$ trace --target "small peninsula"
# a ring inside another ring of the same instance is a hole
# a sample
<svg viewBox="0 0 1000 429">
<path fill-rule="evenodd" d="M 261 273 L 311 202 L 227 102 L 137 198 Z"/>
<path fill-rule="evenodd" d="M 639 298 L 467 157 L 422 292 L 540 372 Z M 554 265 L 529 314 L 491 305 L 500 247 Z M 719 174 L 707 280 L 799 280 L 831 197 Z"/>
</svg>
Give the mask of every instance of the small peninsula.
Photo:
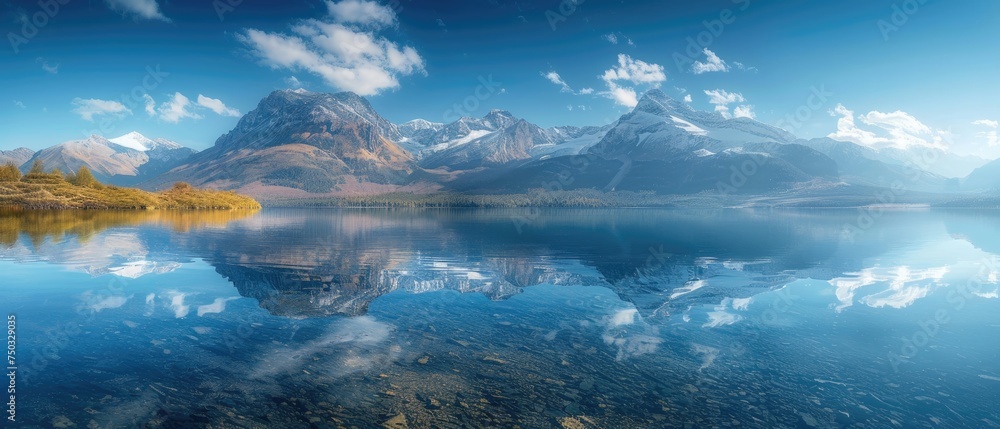
<svg viewBox="0 0 1000 429">
<path fill-rule="evenodd" d="M 47 172 L 41 162 L 36 161 L 29 172 L 24 175 L 12 162 L 0 167 L 0 207 L 47 210 L 52 209 L 158 210 L 215 210 L 260 209 L 261 205 L 253 198 L 228 191 L 197 189 L 184 182 L 175 183 L 171 189 L 160 192 L 150 192 L 138 189 L 106 185 L 97 180 L 86 166 L 73 173 L 65 174 L 57 169 Z"/>
</svg>

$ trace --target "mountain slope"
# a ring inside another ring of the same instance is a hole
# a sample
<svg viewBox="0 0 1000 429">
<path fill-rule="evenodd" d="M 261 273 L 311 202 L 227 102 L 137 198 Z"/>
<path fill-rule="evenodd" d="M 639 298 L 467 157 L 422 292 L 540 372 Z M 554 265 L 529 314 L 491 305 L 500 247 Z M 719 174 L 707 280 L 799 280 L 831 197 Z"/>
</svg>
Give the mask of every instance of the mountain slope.
<svg viewBox="0 0 1000 429">
<path fill-rule="evenodd" d="M 462 177 L 447 185 L 456 190 L 483 193 L 519 193 L 534 189 L 560 190 L 595 189 L 606 191 L 649 191 L 666 194 L 685 194 L 703 192 L 743 193 L 766 192 L 789 189 L 813 181 L 836 181 L 838 174 L 837 164 L 830 158 L 806 146 L 791 144 L 795 137 L 780 129 L 746 118 L 728 119 L 714 113 L 696 111 L 655 89 L 644 96 L 635 109 L 606 129 L 576 130 L 576 136 L 592 138 L 577 152 L 560 152 L 532 159 L 507 172 L 489 171 Z"/>
<path fill-rule="evenodd" d="M 219 138 L 213 147 L 192 157 L 187 162 L 146 185 L 150 187 L 164 187 L 175 181 L 187 181 L 196 185 L 227 189 L 237 189 L 253 195 L 362 193 L 387 191 L 405 183 L 413 168 L 413 156 L 395 142 L 404 139 L 397 127 L 380 116 L 365 99 L 348 92 L 334 94 L 314 93 L 303 90 L 274 91 L 242 118 L 233 130 Z"/>
<path fill-rule="evenodd" d="M 86 139 L 65 142 L 39 151 L 20 167 L 25 173 L 36 160 L 41 161 L 47 170 L 57 168 L 64 172 L 74 172 L 84 165 L 100 180 L 105 183 L 128 186 L 156 176 L 192 155 L 196 151 L 167 140 L 151 141 L 140 134 L 133 132 L 121 137 L 110 140 L 94 135 Z M 149 146 L 144 146 L 141 142 L 149 141 Z"/>
<path fill-rule="evenodd" d="M 988 163 L 985 165 L 976 169 L 961 181 L 961 186 L 963 190 L 970 191 L 995 191 L 1000 189 L 1000 159 Z"/>
<path fill-rule="evenodd" d="M 673 99 L 659 90 L 651 90 L 642 97 L 633 111 L 623 116 L 601 141 L 590 149 L 591 153 L 610 158 L 626 156 L 636 160 L 645 159 L 657 159 L 674 156 L 675 151 L 691 152 L 703 149 L 714 153 L 741 146 L 747 143 L 772 142 L 779 143 L 792 143 L 796 138 L 786 131 L 746 118 L 727 119 L 716 113 L 693 110 L 690 106 Z"/>
<path fill-rule="evenodd" d="M 10 150 L 0 150 L 0 165 L 11 163 L 17 166 L 20 166 L 28 161 L 35 153 L 33 150 L 22 147 Z"/>
<path fill-rule="evenodd" d="M 544 145 L 553 145 L 557 143 L 547 131 L 522 119 L 515 119 L 504 112 L 491 119 L 489 115 L 485 119 L 490 126 L 498 126 L 496 131 L 472 140 L 431 154 L 420 162 L 421 167 L 430 169 L 443 168 L 450 170 L 467 170 L 484 167 L 500 167 L 512 162 L 525 160 L 532 158 L 532 148 Z"/>
</svg>

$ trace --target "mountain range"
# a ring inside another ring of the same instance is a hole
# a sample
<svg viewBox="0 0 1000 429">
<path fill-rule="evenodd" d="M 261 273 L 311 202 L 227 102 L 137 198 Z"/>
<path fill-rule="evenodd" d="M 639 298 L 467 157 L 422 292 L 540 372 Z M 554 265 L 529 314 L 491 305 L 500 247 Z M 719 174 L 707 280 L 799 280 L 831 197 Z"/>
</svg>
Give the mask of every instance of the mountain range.
<svg viewBox="0 0 1000 429">
<path fill-rule="evenodd" d="M 109 140 L 97 135 L 92 135 L 85 139 L 64 142 L 31 154 L 29 158 L 20 164 L 22 170 L 26 173 L 37 160 L 48 170 L 57 168 L 64 172 L 75 172 L 85 165 L 100 181 L 118 185 L 133 185 L 154 178 L 186 160 L 197 151 L 165 139 L 149 139 L 136 132 L 131 133 Z"/>
<path fill-rule="evenodd" d="M 699 111 L 657 89 L 645 93 L 633 110 L 605 126 L 543 128 L 504 110 L 492 110 L 481 118 L 463 117 L 447 125 L 419 119 L 396 125 L 382 117 L 365 98 L 349 92 L 319 93 L 300 90 L 273 91 L 210 148 L 200 153 L 165 139 L 149 139 L 136 132 L 108 140 L 98 136 L 63 143 L 34 153 L 24 148 L 0 152 L 0 161 L 7 159 L 27 170 L 36 159 L 48 167 L 71 171 L 87 165 L 99 179 L 111 183 L 161 190 L 180 180 L 204 187 L 236 190 L 263 199 L 331 197 L 402 193 L 514 194 L 545 190 L 586 190 L 651 192 L 659 194 L 766 194 L 822 188 L 865 189 L 904 186 L 909 190 L 938 194 L 992 190 L 1000 181 L 1000 162 L 953 155 L 935 148 L 935 164 L 919 164 L 920 152 L 895 149 L 878 149 L 828 138 L 805 140 L 777 127 L 748 118 L 727 118 L 715 112 Z"/>
</svg>

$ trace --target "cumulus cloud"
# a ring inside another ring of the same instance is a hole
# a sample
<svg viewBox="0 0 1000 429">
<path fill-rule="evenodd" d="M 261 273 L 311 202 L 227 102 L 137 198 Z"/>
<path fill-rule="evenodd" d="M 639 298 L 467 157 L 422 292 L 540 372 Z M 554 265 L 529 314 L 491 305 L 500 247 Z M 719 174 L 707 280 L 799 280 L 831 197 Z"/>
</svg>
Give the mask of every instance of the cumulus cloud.
<svg viewBox="0 0 1000 429">
<path fill-rule="evenodd" d="M 613 81 L 624 80 L 632 82 L 634 84 L 651 84 L 658 87 L 660 83 L 667 81 L 663 66 L 632 59 L 629 55 L 623 54 L 619 54 L 618 59 L 618 66 L 608 70 L 604 74 L 602 78 L 606 81 Z"/>
<path fill-rule="evenodd" d="M 709 103 L 716 105 L 725 105 L 745 101 L 744 97 L 739 93 L 731 93 L 727 91 L 719 89 L 714 90 L 706 90 L 705 93 L 709 98 Z"/>
<path fill-rule="evenodd" d="M 619 82 L 628 82 L 634 85 L 647 85 L 656 88 L 666 81 L 666 75 L 663 66 L 634 59 L 625 54 L 619 54 L 617 66 L 605 71 L 601 77 L 609 89 L 604 94 L 620 105 L 631 108 L 639 104 L 635 87 L 624 86 Z"/>
<path fill-rule="evenodd" d="M 81 118 L 88 121 L 93 121 L 94 117 L 107 115 L 116 116 L 124 116 L 133 112 L 121 103 L 116 101 L 95 99 L 88 99 L 74 98 L 72 103 L 75 107 L 72 111 L 80 115 Z"/>
<path fill-rule="evenodd" d="M 198 105 L 208 108 L 217 114 L 223 116 L 237 117 L 240 116 L 240 111 L 227 106 L 220 100 L 207 97 L 199 93 L 197 100 Z"/>
<path fill-rule="evenodd" d="M 176 92 L 171 99 L 161 104 L 158 111 L 161 119 L 167 122 L 176 123 L 185 118 L 196 119 L 200 119 L 203 117 L 192 110 L 192 105 L 189 99 L 181 93 Z"/>
<path fill-rule="evenodd" d="M 728 105 L 747 102 L 741 93 L 733 93 L 720 89 L 714 90 L 707 90 L 703 92 L 709 97 L 709 103 L 715 105 L 715 111 L 725 118 L 729 119 L 735 117 L 755 118 L 755 115 L 752 110 L 752 106 L 744 104 L 737 106 L 731 113 Z"/>
<path fill-rule="evenodd" d="M 579 94 L 583 95 L 587 95 L 592 94 L 596 91 L 592 88 L 591 88 L 587 87 L 589 88 L 584 88 L 579 91 Z"/>
<path fill-rule="evenodd" d="M 836 140 L 853 142 L 859 144 L 871 146 L 889 141 L 878 136 L 873 132 L 861 129 L 857 127 L 853 111 L 838 103 L 831 113 L 831 116 L 840 116 L 837 123 L 837 131 L 828 135 L 829 138 Z"/>
<path fill-rule="evenodd" d="M 752 110 L 752 106 L 748 105 L 741 105 L 734 108 L 733 112 L 733 116 L 737 118 L 744 117 L 744 118 L 755 119 L 755 114 Z"/>
<path fill-rule="evenodd" d="M 153 97 L 148 94 L 143 94 L 144 110 L 149 117 L 157 117 L 165 122 L 176 123 L 183 119 L 191 119 L 196 120 L 204 118 L 198 111 L 210 110 L 221 116 L 238 117 L 242 114 L 239 110 L 228 106 L 221 100 L 208 97 L 198 93 L 196 101 L 192 102 L 188 97 L 179 92 L 175 92 L 169 99 L 158 106 Z"/>
<path fill-rule="evenodd" d="M 731 69 L 726 62 L 719 57 L 712 51 L 705 47 L 703 51 L 706 56 L 706 62 L 695 61 L 692 66 L 693 73 L 700 74 L 711 72 L 727 72 Z"/>
<path fill-rule="evenodd" d="M 395 13 L 390 9 L 372 2 L 352 0 L 347 0 L 340 2 L 327 2 L 330 15 L 326 21 L 311 19 L 302 21 L 292 26 L 292 34 L 272 33 L 255 29 L 244 29 L 236 38 L 251 49 L 251 53 L 263 64 L 277 70 L 288 70 L 308 72 L 320 77 L 330 86 L 340 90 L 352 91 L 360 95 L 375 95 L 385 90 L 399 88 L 398 77 L 418 73 L 425 73 L 424 61 L 414 48 L 400 45 L 376 34 L 380 30 L 395 23 Z"/>
<path fill-rule="evenodd" d="M 832 139 L 851 142 L 872 147 L 892 147 L 903 149 L 914 147 L 924 147 L 946 149 L 945 141 L 948 136 L 947 131 L 933 129 L 906 112 L 901 111 L 887 112 L 872 111 L 863 115 L 855 115 L 855 112 L 839 104 L 829 113 L 833 116 L 840 116 L 837 123 L 837 130 L 827 136 Z M 860 127 L 857 121 L 869 128 Z"/>
<path fill-rule="evenodd" d="M 692 103 L 693 101 L 691 94 L 686 94 L 683 99 L 684 102 L 688 103 Z"/>
<path fill-rule="evenodd" d="M 163 15 L 160 11 L 158 3 L 154 0 L 105 0 L 111 9 L 119 12 L 125 15 L 130 15 L 137 19 L 158 20 L 170 23 L 170 19 Z"/>
</svg>

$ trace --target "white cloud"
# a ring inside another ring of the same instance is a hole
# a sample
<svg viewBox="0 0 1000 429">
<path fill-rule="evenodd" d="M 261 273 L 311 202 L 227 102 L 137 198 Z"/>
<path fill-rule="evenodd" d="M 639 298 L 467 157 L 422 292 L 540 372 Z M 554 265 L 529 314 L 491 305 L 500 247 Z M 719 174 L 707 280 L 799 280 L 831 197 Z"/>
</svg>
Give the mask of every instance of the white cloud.
<svg viewBox="0 0 1000 429">
<path fill-rule="evenodd" d="M 687 103 L 692 103 L 693 101 L 692 95 L 690 94 L 688 94 L 684 96 L 683 101 Z"/>
<path fill-rule="evenodd" d="M 759 70 L 755 67 L 747 66 L 744 64 L 740 62 L 736 61 L 734 61 L 734 65 L 740 70 L 745 71 L 749 71 L 756 72 Z"/>
<path fill-rule="evenodd" d="M 625 54 L 619 54 L 618 59 L 618 67 L 607 70 L 602 77 L 606 81 L 628 80 L 634 84 L 649 84 L 657 86 L 661 83 L 666 81 L 666 76 L 663 66 L 632 59 L 631 57 Z"/>
<path fill-rule="evenodd" d="M 143 94 L 143 98 L 145 103 L 145 112 L 151 117 L 156 115 L 155 100 L 148 94 Z"/>
<path fill-rule="evenodd" d="M 730 113 L 729 104 L 743 103 L 746 101 L 742 94 L 738 93 L 733 93 L 720 89 L 714 90 L 704 90 L 705 94 L 709 96 L 709 103 L 715 105 L 715 111 L 725 118 L 729 119 L 735 117 L 746 117 L 751 119 L 755 117 L 751 105 L 742 105 L 735 107 L 734 111 Z"/>
<path fill-rule="evenodd" d="M 635 45 L 633 41 L 629 38 L 624 36 L 617 33 L 610 33 L 602 36 L 603 39 L 616 46 L 620 41 L 624 41 L 627 45 L 633 46 Z"/>
<path fill-rule="evenodd" d="M 837 123 L 837 131 L 828 135 L 829 138 L 836 140 L 853 142 L 859 144 L 870 146 L 887 142 L 887 139 L 881 138 L 872 132 L 858 128 L 855 122 L 854 112 L 839 103 L 830 114 L 833 116 L 841 116 Z"/>
<path fill-rule="evenodd" d="M 94 294 L 92 291 L 86 291 L 80 296 L 81 303 L 79 307 L 80 309 L 84 309 L 95 313 L 108 309 L 113 309 L 121 307 L 132 297 Z"/>
<path fill-rule="evenodd" d="M 285 78 L 284 81 L 287 86 L 292 89 L 300 89 L 304 87 L 304 83 L 294 76 L 290 76 L 292 77 Z"/>
<path fill-rule="evenodd" d="M 737 118 L 744 117 L 744 118 L 755 119 L 755 114 L 752 110 L 752 105 L 741 105 L 736 107 L 733 111 L 733 116 Z"/>
<path fill-rule="evenodd" d="M 971 123 L 974 125 L 978 125 L 992 128 L 992 130 L 978 133 L 977 136 L 985 138 L 989 146 L 992 147 L 1000 145 L 1000 139 L 998 139 L 998 127 L 1000 123 L 994 120 L 978 120 Z"/>
<path fill-rule="evenodd" d="M 396 23 L 396 16 L 392 9 L 373 1 L 357 0 L 346 0 L 338 2 L 328 1 L 326 2 L 329 13 L 334 22 L 343 24 L 350 23 L 375 26 L 390 26 Z"/>
<path fill-rule="evenodd" d="M 654 88 L 659 87 L 661 83 L 667 81 L 663 66 L 634 59 L 625 54 L 618 54 L 618 66 L 605 71 L 602 77 L 608 87 L 608 91 L 603 93 L 620 105 L 631 108 L 639 104 L 635 88 L 622 86 L 617 82 L 622 81 L 630 82 L 635 85 L 647 84 Z"/>
<path fill-rule="evenodd" d="M 550 72 L 542 74 L 545 78 L 554 84 L 561 86 L 561 92 L 565 92 L 572 93 L 573 91 L 569 85 L 564 81 L 558 73 L 554 71 L 550 71 Z"/>
<path fill-rule="evenodd" d="M 591 88 L 587 87 L 589 88 L 584 88 L 579 91 L 579 94 L 583 95 L 587 95 L 592 94 L 596 91 L 592 88 Z"/>
<path fill-rule="evenodd" d="M 105 0 L 108 5 L 114 10 L 121 12 L 123 14 L 132 15 L 137 19 L 159 20 L 167 22 L 170 22 L 170 19 L 163 15 L 160 11 L 156 0 Z"/>
<path fill-rule="evenodd" d="M 638 103 L 638 100 L 636 92 L 633 88 L 621 87 L 613 82 L 608 82 L 609 91 L 608 92 L 610 98 L 620 105 L 631 108 L 635 107 Z"/>
<path fill-rule="evenodd" d="M 612 315 L 610 317 L 608 324 L 612 327 L 616 327 L 626 325 L 631 325 L 635 323 L 636 317 L 638 314 L 638 310 L 634 308 L 626 309 L 618 311 Z"/>
<path fill-rule="evenodd" d="M 714 90 L 708 90 L 704 91 L 709 98 L 709 103 L 716 105 L 726 105 L 745 101 L 745 98 L 739 93 L 732 93 L 719 89 Z"/>
<path fill-rule="evenodd" d="M 177 91 L 170 100 L 161 104 L 158 111 L 161 119 L 167 122 L 176 123 L 185 118 L 200 119 L 203 117 L 191 110 L 192 106 L 189 99 Z"/>
<path fill-rule="evenodd" d="M 198 306 L 197 311 L 197 316 L 201 317 L 207 314 L 216 314 L 221 313 L 225 310 L 227 302 L 238 299 L 239 298 L 232 297 L 228 298 L 217 298 L 210 304 Z"/>
<path fill-rule="evenodd" d="M 841 116 L 837 123 L 837 131 L 828 135 L 832 139 L 851 142 L 872 147 L 892 147 L 903 149 L 914 147 L 926 147 L 942 149 L 948 148 L 945 142 L 949 136 L 948 132 L 941 130 L 933 129 L 906 112 L 900 111 L 885 113 L 877 111 L 872 111 L 863 115 L 857 115 L 839 103 L 831 113 L 832 116 Z M 856 120 L 869 127 L 869 129 L 862 128 L 857 124 Z"/>
<path fill-rule="evenodd" d="M 707 58 L 706 62 L 695 61 L 692 66 L 692 71 L 696 74 L 701 74 L 711 72 L 728 72 L 730 69 L 726 62 L 719 57 L 712 51 L 705 47 L 703 51 Z"/>
<path fill-rule="evenodd" d="M 723 311 L 718 311 L 708 312 L 709 321 L 702 325 L 702 327 L 707 328 L 716 328 L 737 323 L 743 319 L 741 316 Z"/>
<path fill-rule="evenodd" d="M 36 62 L 41 63 L 41 66 L 44 71 L 51 74 L 58 74 L 59 67 L 58 63 L 54 65 L 50 64 L 44 58 L 38 57 L 40 58 L 36 58 Z"/>
<path fill-rule="evenodd" d="M 198 105 L 205 107 L 222 116 L 239 117 L 241 113 L 239 110 L 228 107 L 220 100 L 207 97 L 199 93 L 197 100 Z"/>
<path fill-rule="evenodd" d="M 19 108 L 22 109 L 26 109 L 26 107 L 24 103 L 22 101 L 18 100 L 13 100 L 14 105 Z"/>
<path fill-rule="evenodd" d="M 867 114 L 860 117 L 864 123 L 886 129 L 897 129 L 914 134 L 930 132 L 930 128 L 919 121 L 914 117 L 906 112 L 898 111 L 888 113 L 884 113 L 876 111 L 872 111 Z"/>
<path fill-rule="evenodd" d="M 376 34 L 375 30 L 395 22 L 395 14 L 391 9 L 369 2 L 351 0 L 337 3 L 328 3 L 333 23 L 312 19 L 302 21 L 292 26 L 292 35 L 272 33 L 254 29 L 246 29 L 237 36 L 238 40 L 248 46 L 263 64 L 275 69 L 299 70 L 311 73 L 323 78 L 327 85 L 341 90 L 352 91 L 360 95 L 375 95 L 385 90 L 399 87 L 398 76 L 425 72 L 424 61 L 414 48 L 400 45 Z"/>
<path fill-rule="evenodd" d="M 133 112 L 121 103 L 116 101 L 95 99 L 88 99 L 74 98 L 72 102 L 75 107 L 72 111 L 80 115 L 82 119 L 89 121 L 93 120 L 95 116 L 111 115 L 118 116 L 124 116 Z"/>
</svg>

